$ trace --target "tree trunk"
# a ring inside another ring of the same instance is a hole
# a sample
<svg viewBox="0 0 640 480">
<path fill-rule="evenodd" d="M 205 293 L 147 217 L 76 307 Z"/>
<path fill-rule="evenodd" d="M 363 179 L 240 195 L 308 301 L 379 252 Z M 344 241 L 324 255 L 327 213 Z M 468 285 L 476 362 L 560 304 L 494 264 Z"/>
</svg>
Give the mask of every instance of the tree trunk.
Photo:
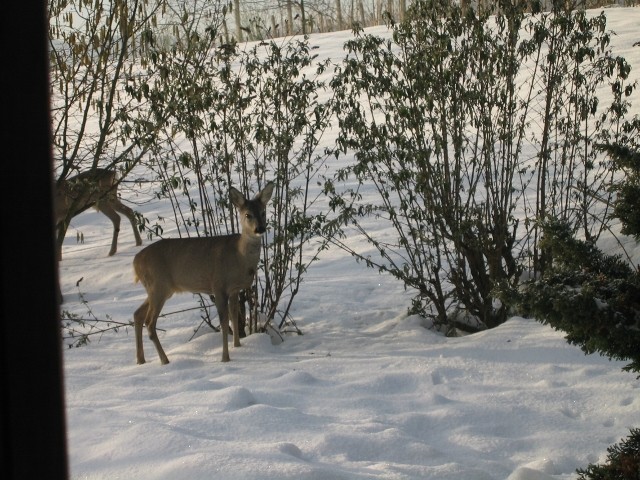
<svg viewBox="0 0 640 480">
<path fill-rule="evenodd" d="M 306 36 L 306 22 L 305 13 L 304 0 L 300 0 L 301 18 L 302 30 L 302 34 Z"/>
<path fill-rule="evenodd" d="M 293 3 L 292 0 L 288 0 L 287 5 L 287 27 L 286 31 L 287 35 L 291 35 L 293 30 L 293 15 L 292 11 L 293 7 Z"/>
<path fill-rule="evenodd" d="M 240 0 L 234 0 L 234 16 L 236 27 L 236 33 L 237 41 L 242 43 L 243 39 L 240 11 Z"/>
<path fill-rule="evenodd" d="M 398 5 L 399 13 L 398 11 L 399 21 L 403 21 L 405 16 L 406 10 L 406 0 L 398 0 Z"/>
</svg>

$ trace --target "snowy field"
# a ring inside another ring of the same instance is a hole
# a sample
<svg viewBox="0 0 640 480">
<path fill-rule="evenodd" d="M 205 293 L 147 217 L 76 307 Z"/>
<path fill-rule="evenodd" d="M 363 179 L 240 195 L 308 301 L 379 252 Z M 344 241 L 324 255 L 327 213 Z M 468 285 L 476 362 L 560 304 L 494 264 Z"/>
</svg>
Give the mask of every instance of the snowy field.
<svg viewBox="0 0 640 480">
<path fill-rule="evenodd" d="M 260 480 L 275 479 L 392 479 L 535 480 L 576 478 L 575 469 L 604 460 L 607 447 L 627 436 L 631 427 L 640 427 L 640 383 L 618 363 L 599 356 L 587 356 L 563 340 L 563 334 L 530 319 L 512 318 L 496 329 L 461 338 L 446 338 L 426 328 L 418 317 L 406 317 L 409 296 L 398 282 L 356 263 L 339 248 L 327 251 L 306 276 L 292 313 L 304 336 L 290 335 L 275 346 L 266 333 L 246 337 L 241 348 L 230 348 L 231 362 L 221 364 L 221 335 L 203 328 L 190 340 L 200 321 L 197 309 L 159 319 L 160 337 L 171 363 L 162 367 L 150 340 L 144 339 L 147 364 L 135 365 L 134 330 L 130 327 L 96 337 L 86 347 L 63 350 L 71 474 L 74 479 Z M 112 224 L 93 210 L 74 218 L 65 241 L 60 269 L 66 310 L 85 315 L 87 310 L 79 301 L 76 281 L 96 317 L 127 323 L 146 296 L 142 285 L 133 283 L 132 259 L 139 250 L 124 218 L 117 255 L 108 258 Z M 607 9 L 614 53 L 625 56 L 639 79 L 640 49 L 631 45 L 640 39 L 640 8 Z M 311 36 L 320 56 L 343 57 L 342 45 L 350 32 Z M 171 216 L 169 202 L 139 203 L 142 199 L 124 188 L 123 195 L 129 205 L 149 216 Z M 164 313 L 197 306 L 192 294 L 182 294 L 168 301 Z M 76 244 L 76 232 L 83 232 L 84 244 Z M 640 98 L 635 98 L 634 112 L 640 110 Z"/>
</svg>

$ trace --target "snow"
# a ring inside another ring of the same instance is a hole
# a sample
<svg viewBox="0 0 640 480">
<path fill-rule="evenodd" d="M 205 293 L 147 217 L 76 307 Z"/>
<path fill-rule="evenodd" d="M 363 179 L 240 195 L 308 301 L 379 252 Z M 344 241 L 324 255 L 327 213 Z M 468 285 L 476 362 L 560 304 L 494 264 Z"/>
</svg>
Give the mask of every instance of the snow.
<svg viewBox="0 0 640 480">
<path fill-rule="evenodd" d="M 447 338 L 432 331 L 419 317 L 405 315 L 410 297 L 398 282 L 357 263 L 342 251 L 333 247 L 309 270 L 294 305 L 293 316 L 304 335 L 289 334 L 277 345 L 265 333 L 246 337 L 241 348 L 230 348 L 231 362 L 221 363 L 221 335 L 203 327 L 190 339 L 201 321 L 197 309 L 159 318 L 160 338 L 171 362 L 163 367 L 145 334 L 146 365 L 136 365 L 133 328 L 127 327 L 92 338 L 88 345 L 64 350 L 65 393 L 71 475 L 74 479 L 366 479 L 412 479 L 539 480 L 576 478 L 575 469 L 606 459 L 606 448 L 628 435 L 630 428 L 640 426 L 640 385 L 633 374 L 620 371 L 623 364 L 597 355 L 585 356 L 579 348 L 567 344 L 562 334 L 531 319 L 515 317 L 496 329 L 465 337 Z M 66 238 L 60 268 L 65 311 L 87 313 L 78 295 L 78 287 L 96 317 L 127 323 L 145 296 L 143 286 L 133 283 L 132 259 L 139 250 L 127 223 L 123 223 L 117 255 L 107 258 L 112 226 L 105 217 L 91 210 L 75 218 Z M 606 9 L 610 27 L 619 34 L 612 39 L 614 50 L 619 46 L 639 77 L 640 47 L 630 48 L 638 38 L 640 8 Z M 320 54 L 342 58 L 342 45 L 350 32 L 311 36 Z M 163 309 L 166 313 L 198 306 L 191 294 L 174 296 Z M 158 213 L 171 217 L 169 202 L 130 205 L 148 215 Z M 123 189 L 125 200 L 141 201 L 133 191 Z M 75 232 L 83 232 L 84 244 L 76 244 Z"/>
</svg>

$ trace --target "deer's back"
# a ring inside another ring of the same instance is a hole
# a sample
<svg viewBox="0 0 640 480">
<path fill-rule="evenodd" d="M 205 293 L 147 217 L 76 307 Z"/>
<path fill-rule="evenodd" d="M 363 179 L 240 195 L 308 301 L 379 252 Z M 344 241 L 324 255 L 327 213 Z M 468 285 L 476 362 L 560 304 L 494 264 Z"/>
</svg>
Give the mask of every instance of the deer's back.
<svg viewBox="0 0 640 480">
<path fill-rule="evenodd" d="M 115 171 L 103 169 L 98 169 L 95 171 L 87 171 L 64 180 L 57 186 L 56 195 L 56 223 L 62 221 L 67 215 L 72 208 L 71 217 L 78 214 L 102 201 L 112 201 L 117 199 L 116 186 L 116 175 Z"/>
<path fill-rule="evenodd" d="M 255 271 L 255 264 L 250 269 L 238 251 L 240 234 L 212 237 L 162 239 L 146 247 L 135 256 L 133 263 L 136 276 L 146 288 L 163 289 L 166 295 L 176 292 L 208 293 L 212 295 L 217 288 L 229 291 L 244 289 L 250 287 Z"/>
</svg>

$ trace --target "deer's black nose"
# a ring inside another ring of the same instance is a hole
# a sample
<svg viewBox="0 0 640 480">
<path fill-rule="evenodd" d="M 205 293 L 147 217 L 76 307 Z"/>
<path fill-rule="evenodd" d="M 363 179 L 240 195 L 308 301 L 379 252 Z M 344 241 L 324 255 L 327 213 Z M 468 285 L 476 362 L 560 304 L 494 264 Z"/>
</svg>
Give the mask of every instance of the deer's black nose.
<svg viewBox="0 0 640 480">
<path fill-rule="evenodd" d="M 266 232 L 266 228 L 260 226 L 256 228 L 255 231 L 256 234 L 264 234 Z"/>
</svg>

